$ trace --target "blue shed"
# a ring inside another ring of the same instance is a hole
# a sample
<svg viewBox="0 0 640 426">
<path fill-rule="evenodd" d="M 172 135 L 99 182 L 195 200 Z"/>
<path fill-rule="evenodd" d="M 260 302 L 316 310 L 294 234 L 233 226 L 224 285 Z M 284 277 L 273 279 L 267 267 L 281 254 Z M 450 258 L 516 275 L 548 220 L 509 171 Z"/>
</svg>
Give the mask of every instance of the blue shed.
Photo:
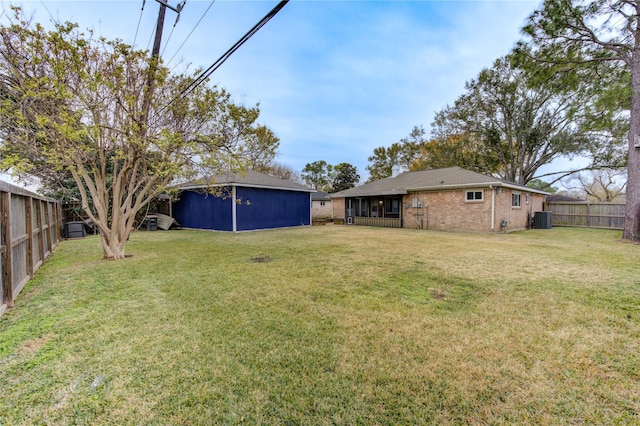
<svg viewBox="0 0 640 426">
<path fill-rule="evenodd" d="M 189 184 L 181 185 L 179 198 L 172 206 L 173 216 L 182 227 L 197 229 L 207 229 L 233 232 L 299 226 L 309 226 L 311 222 L 311 194 L 314 190 L 296 183 L 249 170 L 246 174 L 225 174 L 214 178 L 215 195 L 204 186 Z"/>
</svg>

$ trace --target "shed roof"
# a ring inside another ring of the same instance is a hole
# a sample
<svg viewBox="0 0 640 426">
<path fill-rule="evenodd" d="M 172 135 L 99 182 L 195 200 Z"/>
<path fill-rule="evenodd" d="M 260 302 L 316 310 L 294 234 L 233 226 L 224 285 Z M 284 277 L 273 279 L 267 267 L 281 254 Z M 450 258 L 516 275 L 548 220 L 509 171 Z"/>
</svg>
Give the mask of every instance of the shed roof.
<svg viewBox="0 0 640 426">
<path fill-rule="evenodd" d="M 249 170 L 243 173 L 227 173 L 215 176 L 210 179 L 193 181 L 178 185 L 177 188 L 182 189 L 197 189 L 209 187 L 230 186 L 238 186 L 262 188 L 286 190 L 304 192 L 316 192 L 316 191 L 298 183 L 268 175 L 263 173 Z"/>
<path fill-rule="evenodd" d="M 318 192 L 314 192 L 311 197 L 313 201 L 323 201 L 330 200 L 331 196 L 332 195 L 328 193 L 323 191 L 316 191 Z"/>
<path fill-rule="evenodd" d="M 403 173 L 395 177 L 391 177 L 379 180 L 332 194 L 332 198 L 374 196 L 402 195 L 416 191 L 434 191 L 464 188 L 476 188 L 493 186 L 498 187 L 504 187 L 546 195 L 546 192 L 509 182 L 487 175 L 474 172 L 458 167 L 445 168 Z"/>
</svg>

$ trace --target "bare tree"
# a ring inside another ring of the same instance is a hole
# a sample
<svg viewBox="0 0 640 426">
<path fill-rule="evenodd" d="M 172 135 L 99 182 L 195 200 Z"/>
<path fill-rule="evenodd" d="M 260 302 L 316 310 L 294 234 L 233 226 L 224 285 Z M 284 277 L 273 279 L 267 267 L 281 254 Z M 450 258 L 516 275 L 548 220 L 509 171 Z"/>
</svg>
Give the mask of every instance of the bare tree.
<svg viewBox="0 0 640 426">
<path fill-rule="evenodd" d="M 301 180 L 300 174 L 291 167 L 283 163 L 276 162 L 272 162 L 269 167 L 267 172 L 273 176 L 278 177 L 282 179 L 287 180 L 298 183 L 302 183 L 302 178 Z"/>
<path fill-rule="evenodd" d="M 577 174 L 570 179 L 569 188 L 586 194 L 586 199 L 590 201 L 605 202 L 625 202 L 626 172 L 618 170 L 607 169 L 598 171 L 584 172 Z"/>
</svg>

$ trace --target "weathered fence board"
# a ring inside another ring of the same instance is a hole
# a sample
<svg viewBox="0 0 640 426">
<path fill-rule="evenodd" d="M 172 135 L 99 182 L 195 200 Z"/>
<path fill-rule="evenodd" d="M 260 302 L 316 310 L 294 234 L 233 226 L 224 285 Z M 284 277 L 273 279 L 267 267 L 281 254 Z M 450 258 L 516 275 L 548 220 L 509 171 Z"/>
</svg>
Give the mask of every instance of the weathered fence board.
<svg viewBox="0 0 640 426">
<path fill-rule="evenodd" d="M 0 316 L 8 308 L 13 306 L 14 300 L 47 257 L 51 255 L 53 249 L 60 239 L 61 234 L 60 211 L 60 204 L 55 200 L 38 195 L 0 180 L 0 217 L 1 221 L 0 230 L 0 273 L 2 288 L 2 295 L 0 299 Z"/>
<path fill-rule="evenodd" d="M 621 230 L 624 228 L 625 210 L 626 204 L 578 202 L 547 202 L 544 209 L 552 212 L 552 216 L 553 226 L 564 226 L 583 227 L 613 229 L 617 229 Z"/>
</svg>

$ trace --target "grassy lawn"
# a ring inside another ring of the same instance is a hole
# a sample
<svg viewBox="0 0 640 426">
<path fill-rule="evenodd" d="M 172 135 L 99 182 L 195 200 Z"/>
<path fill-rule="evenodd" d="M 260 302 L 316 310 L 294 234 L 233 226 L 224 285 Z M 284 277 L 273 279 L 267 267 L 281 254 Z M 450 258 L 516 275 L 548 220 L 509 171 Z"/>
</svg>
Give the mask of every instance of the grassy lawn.
<svg viewBox="0 0 640 426">
<path fill-rule="evenodd" d="M 187 231 L 133 233 L 127 251 L 134 256 L 119 262 L 103 262 L 97 237 L 63 242 L 18 299 L 16 307 L 0 318 L 0 424 L 281 424 L 285 425 L 374 424 L 624 424 L 640 422 L 640 246 L 619 242 L 620 232 L 563 228 L 494 235 L 328 226 L 299 229 L 233 234 Z"/>
</svg>

